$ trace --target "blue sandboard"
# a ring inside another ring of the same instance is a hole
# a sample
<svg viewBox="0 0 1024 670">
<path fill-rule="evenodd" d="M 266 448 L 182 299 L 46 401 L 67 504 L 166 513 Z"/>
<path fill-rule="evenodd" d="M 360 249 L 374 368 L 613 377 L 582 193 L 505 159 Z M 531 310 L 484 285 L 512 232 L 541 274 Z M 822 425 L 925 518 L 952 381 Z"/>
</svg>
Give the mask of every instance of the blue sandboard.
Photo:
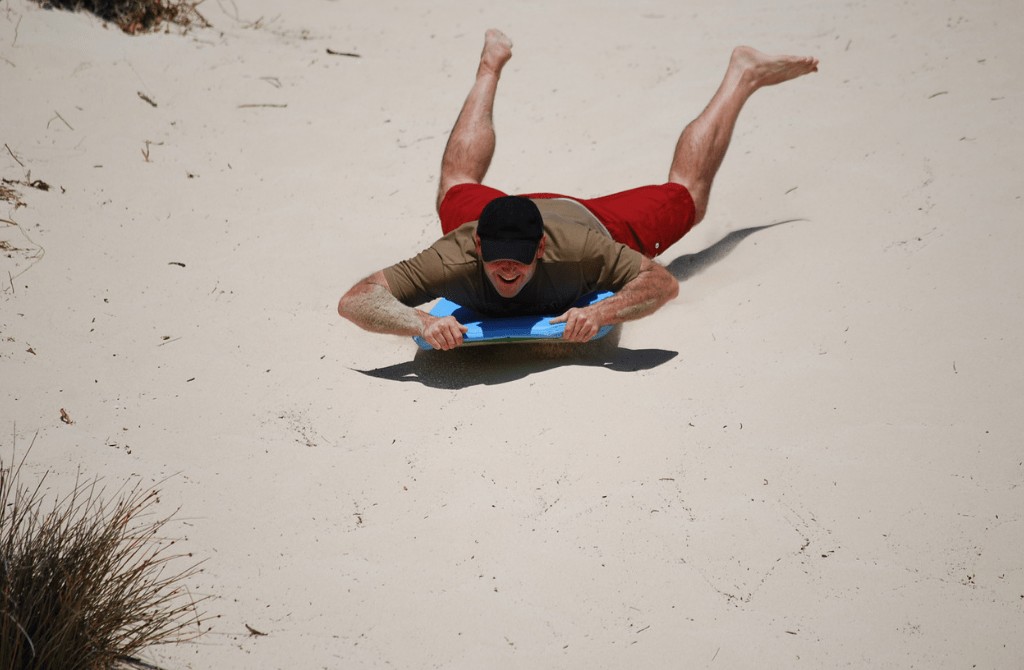
<svg viewBox="0 0 1024 670">
<path fill-rule="evenodd" d="M 542 340 L 560 339 L 564 333 L 565 323 L 552 324 L 548 322 L 559 315 L 538 315 L 492 318 L 482 316 L 443 297 L 429 312 L 436 317 L 453 316 L 468 329 L 463 336 L 463 346 L 531 342 Z M 593 304 L 614 295 L 612 292 L 591 293 L 577 301 L 574 306 L 581 307 Z M 434 348 L 422 338 L 417 335 L 414 340 L 421 349 L 430 350 Z M 601 327 L 593 339 L 601 338 L 611 331 L 612 325 Z"/>
</svg>

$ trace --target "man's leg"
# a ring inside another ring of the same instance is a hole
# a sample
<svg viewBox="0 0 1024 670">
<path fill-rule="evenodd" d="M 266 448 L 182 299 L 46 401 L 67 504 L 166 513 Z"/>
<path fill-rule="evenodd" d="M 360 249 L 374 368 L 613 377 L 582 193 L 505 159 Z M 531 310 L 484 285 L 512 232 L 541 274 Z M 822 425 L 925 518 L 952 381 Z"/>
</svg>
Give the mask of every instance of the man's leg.
<svg viewBox="0 0 1024 670">
<path fill-rule="evenodd" d="M 687 188 L 693 198 L 696 212 L 695 223 L 700 222 L 705 214 L 713 180 L 725 155 L 739 114 L 747 99 L 759 88 L 783 82 L 817 70 L 818 60 L 812 57 L 770 56 L 749 47 L 737 47 L 733 52 L 723 81 L 704 111 L 686 127 L 677 142 L 669 175 L 669 181 L 681 184 Z"/>
<path fill-rule="evenodd" d="M 475 82 L 463 106 L 451 133 L 442 158 L 441 173 L 436 205 L 439 211 L 446 192 L 455 185 L 466 183 L 481 183 L 491 162 L 495 148 L 495 135 L 493 123 L 493 105 L 498 82 L 503 67 L 511 57 L 512 42 L 500 31 L 492 29 L 487 31 Z"/>
</svg>

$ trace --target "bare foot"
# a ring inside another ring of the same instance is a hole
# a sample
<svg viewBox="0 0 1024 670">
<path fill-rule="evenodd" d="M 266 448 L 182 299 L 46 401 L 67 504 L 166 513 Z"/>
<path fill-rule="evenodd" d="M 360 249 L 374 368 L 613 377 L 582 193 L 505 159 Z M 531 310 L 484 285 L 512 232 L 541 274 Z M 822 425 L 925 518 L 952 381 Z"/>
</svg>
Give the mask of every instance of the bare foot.
<svg viewBox="0 0 1024 670">
<path fill-rule="evenodd" d="M 488 29 L 485 34 L 485 42 L 481 56 L 480 71 L 489 71 L 499 75 L 503 67 L 511 57 L 512 41 L 503 33 L 496 29 Z"/>
<path fill-rule="evenodd" d="M 818 60 L 812 57 L 782 56 L 770 56 L 748 46 L 741 46 L 734 49 L 730 61 L 729 70 L 740 76 L 742 80 L 752 86 L 752 90 L 765 86 L 773 85 L 790 80 L 817 70 Z"/>
</svg>

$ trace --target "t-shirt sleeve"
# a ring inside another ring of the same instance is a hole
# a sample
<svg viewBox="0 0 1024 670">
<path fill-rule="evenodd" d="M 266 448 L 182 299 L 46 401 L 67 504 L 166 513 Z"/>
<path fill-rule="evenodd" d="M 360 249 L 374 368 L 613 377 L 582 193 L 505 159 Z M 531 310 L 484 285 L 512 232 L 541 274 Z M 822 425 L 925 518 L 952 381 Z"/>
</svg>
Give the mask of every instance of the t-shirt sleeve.
<svg viewBox="0 0 1024 670">
<path fill-rule="evenodd" d="M 416 306 L 430 301 L 439 296 L 444 277 L 444 267 L 440 254 L 431 246 L 413 257 L 382 269 L 391 292 L 400 302 L 408 306 Z"/>
<path fill-rule="evenodd" d="M 596 253 L 602 258 L 601 269 L 597 282 L 599 290 L 619 291 L 624 286 L 639 275 L 643 256 L 638 252 L 609 238 L 594 233 L 589 236 L 588 245 L 593 245 Z"/>
</svg>

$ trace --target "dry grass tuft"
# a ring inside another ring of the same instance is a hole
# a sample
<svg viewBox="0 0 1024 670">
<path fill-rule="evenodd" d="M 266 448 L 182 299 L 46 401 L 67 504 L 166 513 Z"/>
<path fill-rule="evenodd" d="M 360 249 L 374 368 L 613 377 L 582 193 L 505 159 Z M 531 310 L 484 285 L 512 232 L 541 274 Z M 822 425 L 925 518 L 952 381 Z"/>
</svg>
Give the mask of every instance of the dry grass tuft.
<svg viewBox="0 0 1024 670">
<path fill-rule="evenodd" d="M 87 11 L 116 24 L 126 33 L 135 34 L 159 30 L 164 23 L 170 23 L 185 27 L 196 25 L 210 27 L 209 22 L 198 12 L 197 7 L 203 1 L 177 0 L 35 0 L 45 8 L 54 8 L 75 11 Z"/>
<path fill-rule="evenodd" d="M 158 501 L 158 491 L 138 485 L 120 490 L 112 503 L 104 500 L 98 480 L 78 481 L 70 494 L 44 505 L 43 478 L 33 486 L 22 483 L 21 464 L 11 469 L 0 462 L 0 668 L 7 670 L 106 670 L 119 667 L 147 667 L 136 655 L 147 646 L 191 640 L 203 633 L 196 603 L 184 582 L 201 571 L 190 555 L 174 553 L 174 542 L 161 534 L 172 517 L 154 517 L 152 508 Z M 184 558 L 189 567 L 180 569 L 170 564 Z"/>
<path fill-rule="evenodd" d="M 0 182 L 0 201 L 12 203 L 16 209 L 19 207 L 24 207 L 25 203 L 21 200 L 20 195 L 17 191 L 7 185 L 7 180 Z"/>
</svg>

